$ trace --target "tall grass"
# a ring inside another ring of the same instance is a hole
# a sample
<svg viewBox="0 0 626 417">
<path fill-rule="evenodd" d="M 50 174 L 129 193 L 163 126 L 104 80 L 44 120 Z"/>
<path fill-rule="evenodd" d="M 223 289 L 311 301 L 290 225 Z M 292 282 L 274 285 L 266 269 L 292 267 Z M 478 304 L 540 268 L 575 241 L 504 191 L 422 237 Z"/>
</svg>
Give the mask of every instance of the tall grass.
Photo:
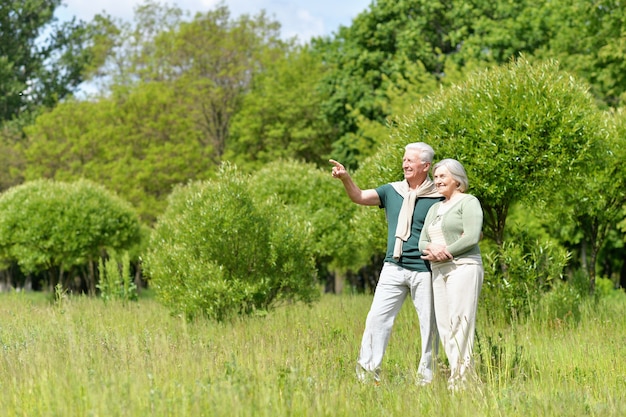
<svg viewBox="0 0 626 417">
<path fill-rule="evenodd" d="M 447 391 L 443 370 L 431 386 L 419 387 L 414 383 L 419 349 L 419 327 L 410 303 L 406 303 L 398 316 L 384 364 L 382 385 L 359 384 L 354 377 L 355 360 L 371 296 L 361 295 L 325 296 L 314 307 L 290 306 L 261 317 L 220 324 L 201 320 L 191 323 L 172 316 L 151 298 L 133 302 L 106 302 L 98 299 L 63 297 L 54 302 L 23 293 L 0 295 L 0 412 L 5 416 L 399 416 L 428 415 L 459 416 L 626 416 L 626 367 L 623 357 L 626 346 L 626 296 L 582 305 L 579 321 L 549 321 L 507 324 L 482 310 L 478 322 L 477 367 L 481 381 L 460 393 L 452 394 Z"/>
</svg>

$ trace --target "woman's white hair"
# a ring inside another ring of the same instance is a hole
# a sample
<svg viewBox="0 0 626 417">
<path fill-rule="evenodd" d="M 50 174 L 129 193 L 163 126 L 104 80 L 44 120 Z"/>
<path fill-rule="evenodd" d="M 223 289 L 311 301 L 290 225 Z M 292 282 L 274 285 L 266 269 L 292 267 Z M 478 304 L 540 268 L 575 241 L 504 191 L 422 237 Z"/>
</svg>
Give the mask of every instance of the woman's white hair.
<svg viewBox="0 0 626 417">
<path fill-rule="evenodd" d="M 465 170 L 462 164 L 458 160 L 447 158 L 449 159 L 444 159 L 436 163 L 433 167 L 433 172 L 434 174 L 439 167 L 446 167 L 450 173 L 453 179 L 457 182 L 459 191 L 464 192 L 468 190 L 469 184 L 468 178 Z"/>
</svg>

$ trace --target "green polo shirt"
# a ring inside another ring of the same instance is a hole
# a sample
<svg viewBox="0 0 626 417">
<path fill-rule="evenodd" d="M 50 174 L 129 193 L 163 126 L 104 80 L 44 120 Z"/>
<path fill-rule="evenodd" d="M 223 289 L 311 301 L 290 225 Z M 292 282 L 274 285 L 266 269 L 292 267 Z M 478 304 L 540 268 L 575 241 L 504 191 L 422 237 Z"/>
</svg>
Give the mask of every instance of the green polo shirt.
<svg viewBox="0 0 626 417">
<path fill-rule="evenodd" d="M 417 199 L 413 215 L 411 234 L 408 240 L 403 243 L 403 249 L 402 254 L 399 260 L 393 259 L 393 252 L 395 244 L 395 235 L 399 213 L 404 199 L 389 183 L 376 188 L 381 202 L 380 207 L 385 209 L 388 227 L 388 234 L 386 255 L 384 261 L 394 263 L 406 269 L 421 272 L 430 272 L 430 266 L 428 262 L 421 259 L 422 252 L 419 249 L 419 241 L 425 218 L 430 207 L 443 199 L 443 197 L 431 198 L 427 198 L 421 197 Z"/>
</svg>

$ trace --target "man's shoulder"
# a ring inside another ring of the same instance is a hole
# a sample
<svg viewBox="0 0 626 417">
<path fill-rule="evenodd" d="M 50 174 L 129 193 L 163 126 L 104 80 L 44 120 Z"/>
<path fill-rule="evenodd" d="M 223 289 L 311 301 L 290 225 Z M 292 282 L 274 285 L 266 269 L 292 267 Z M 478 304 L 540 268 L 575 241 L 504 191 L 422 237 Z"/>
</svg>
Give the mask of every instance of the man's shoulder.
<svg viewBox="0 0 626 417">
<path fill-rule="evenodd" d="M 381 195 L 388 194 L 388 193 L 393 192 L 397 194 L 392 184 L 393 183 L 386 183 L 381 185 L 374 189 L 379 193 L 377 194 Z"/>
</svg>

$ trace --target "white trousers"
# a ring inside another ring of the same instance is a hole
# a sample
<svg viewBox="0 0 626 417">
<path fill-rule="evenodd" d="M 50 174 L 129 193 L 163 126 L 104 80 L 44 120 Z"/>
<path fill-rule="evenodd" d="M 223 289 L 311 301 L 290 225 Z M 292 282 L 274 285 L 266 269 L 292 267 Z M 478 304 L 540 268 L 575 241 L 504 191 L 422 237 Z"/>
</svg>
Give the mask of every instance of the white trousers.
<svg viewBox="0 0 626 417">
<path fill-rule="evenodd" d="M 394 321 L 406 297 L 410 295 L 419 319 L 422 349 L 418 369 L 418 378 L 424 383 L 432 382 L 433 377 L 435 356 L 436 358 L 439 343 L 433 305 L 432 281 L 431 272 L 418 272 L 405 269 L 392 263 L 385 263 L 382 269 L 369 313 L 368 313 L 358 359 L 357 370 L 357 375 L 362 379 L 367 371 L 373 373 L 375 380 L 379 379 L 381 366 L 384 354 L 389 341 Z"/>
<path fill-rule="evenodd" d="M 464 383 L 472 366 L 472 352 L 474 340 L 477 307 L 484 276 L 484 270 L 481 264 L 466 264 L 458 265 L 447 263 L 442 268 L 433 263 L 433 290 L 435 314 L 438 330 L 450 367 L 449 387 L 454 388 L 460 383 Z"/>
</svg>

